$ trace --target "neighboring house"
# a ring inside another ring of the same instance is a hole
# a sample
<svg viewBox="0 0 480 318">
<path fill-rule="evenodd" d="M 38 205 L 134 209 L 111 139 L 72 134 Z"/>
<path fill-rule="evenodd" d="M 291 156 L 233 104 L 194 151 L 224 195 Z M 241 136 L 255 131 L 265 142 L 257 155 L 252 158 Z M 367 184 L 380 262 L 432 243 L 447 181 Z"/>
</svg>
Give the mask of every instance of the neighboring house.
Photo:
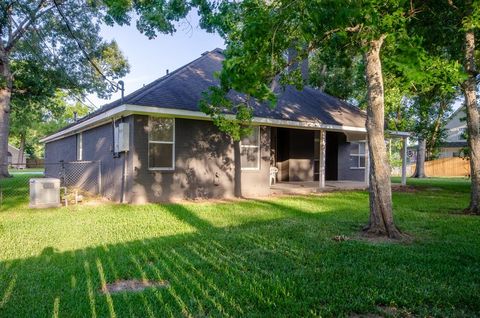
<svg viewBox="0 0 480 318">
<path fill-rule="evenodd" d="M 21 153 L 19 149 L 9 144 L 8 145 L 8 165 L 13 167 L 14 168 L 22 169 L 26 168 L 26 163 L 27 155 L 25 152 L 22 157 L 20 154 L 22 154 Z"/>
<path fill-rule="evenodd" d="M 415 164 L 417 161 L 417 154 L 418 146 L 416 145 L 412 146 L 408 146 L 407 151 L 407 164 Z"/>
<path fill-rule="evenodd" d="M 445 141 L 442 145 L 440 149 L 439 158 L 458 157 L 462 155 L 462 149 L 467 146 L 467 142 L 465 134 L 467 128 L 465 108 L 464 106 L 461 106 L 450 116 L 445 126 L 447 132 L 447 136 Z"/>
<path fill-rule="evenodd" d="M 156 202 L 187 198 L 226 198 L 234 196 L 234 164 L 232 142 L 230 138 L 218 130 L 209 117 L 200 111 L 198 106 L 204 92 L 212 85 L 219 85 L 213 73 L 221 70 L 224 57 L 221 49 L 217 49 L 203 54 L 200 58 L 126 96 L 121 100 L 110 103 L 62 130 L 43 139 L 46 144 L 45 163 L 52 163 L 61 161 L 92 160 L 101 161 L 103 195 L 115 201 L 124 200 L 131 203 Z M 320 187 L 325 186 L 325 180 L 350 180 L 364 182 L 369 175 L 366 148 L 365 113 L 357 108 L 329 95 L 308 87 L 301 91 L 289 86 L 280 94 L 277 107 L 271 110 L 267 105 L 254 104 L 253 134 L 241 141 L 242 191 L 245 196 L 261 196 L 270 194 L 270 167 L 278 167 L 278 182 L 317 181 Z M 57 166 L 46 164 L 46 175 L 58 176 Z M 233 93 L 229 96 L 236 101 L 244 98 L 239 94 Z"/>
</svg>

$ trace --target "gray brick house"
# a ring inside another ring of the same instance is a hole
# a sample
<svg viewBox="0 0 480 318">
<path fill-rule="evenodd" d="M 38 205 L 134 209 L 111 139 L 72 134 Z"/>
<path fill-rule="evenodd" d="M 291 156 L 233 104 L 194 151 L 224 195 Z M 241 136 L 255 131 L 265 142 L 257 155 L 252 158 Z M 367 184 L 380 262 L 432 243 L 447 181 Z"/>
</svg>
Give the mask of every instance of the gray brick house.
<svg viewBox="0 0 480 318">
<path fill-rule="evenodd" d="M 234 195 L 234 175 L 233 144 L 229 137 L 219 131 L 208 117 L 198 109 L 198 105 L 204 91 L 218 83 L 213 74 L 221 69 L 224 57 L 221 49 L 215 49 L 175 71 L 112 103 L 106 105 L 69 126 L 43 139 L 45 143 L 45 162 L 88 160 L 102 161 L 102 194 L 112 200 L 134 203 L 166 201 L 187 198 L 228 198 Z M 262 196 L 270 194 L 270 167 L 278 167 L 277 181 L 283 182 L 318 181 L 318 186 L 323 187 L 326 180 L 342 180 L 365 181 L 368 176 L 368 155 L 365 150 L 365 112 L 336 98 L 309 87 L 300 91 L 288 86 L 280 95 L 277 107 L 272 109 L 260 104 L 254 106 L 253 135 L 241 142 L 242 164 L 242 191 L 245 196 Z M 55 175 L 51 169 L 48 164 L 46 174 Z M 241 95 L 232 94 L 232 98 L 241 98 Z"/>
</svg>

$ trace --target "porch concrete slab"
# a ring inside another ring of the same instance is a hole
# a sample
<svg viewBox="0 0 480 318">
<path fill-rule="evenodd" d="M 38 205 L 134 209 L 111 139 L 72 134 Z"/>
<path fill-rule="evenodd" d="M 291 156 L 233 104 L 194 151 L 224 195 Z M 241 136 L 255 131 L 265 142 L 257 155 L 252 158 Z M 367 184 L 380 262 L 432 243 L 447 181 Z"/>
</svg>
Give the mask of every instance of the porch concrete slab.
<svg viewBox="0 0 480 318">
<path fill-rule="evenodd" d="M 352 181 L 326 181 L 325 188 L 321 189 L 319 187 L 319 181 L 307 181 L 305 182 L 280 182 L 275 184 L 270 187 L 271 191 L 271 194 L 309 194 L 313 193 L 333 191 L 344 190 L 363 190 L 367 188 L 367 186 L 364 182 Z"/>
</svg>

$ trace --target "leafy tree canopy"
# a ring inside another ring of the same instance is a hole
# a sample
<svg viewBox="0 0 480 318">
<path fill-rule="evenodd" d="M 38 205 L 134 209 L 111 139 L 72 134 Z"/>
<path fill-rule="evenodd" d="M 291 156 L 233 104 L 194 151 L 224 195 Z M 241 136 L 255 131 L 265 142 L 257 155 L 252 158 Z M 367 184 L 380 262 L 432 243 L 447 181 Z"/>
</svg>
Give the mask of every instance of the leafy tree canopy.
<svg viewBox="0 0 480 318">
<path fill-rule="evenodd" d="M 23 140 L 26 153 L 33 158 L 42 158 L 44 154 L 43 144 L 40 143 L 40 139 L 45 136 L 55 132 L 74 121 L 75 115 L 79 118 L 88 114 L 92 109 L 85 105 L 70 97 L 69 92 L 63 90 L 57 90 L 53 96 L 39 100 L 33 99 L 27 102 L 22 102 L 22 108 L 13 103 L 12 121 L 10 142 L 20 148 Z"/>
<path fill-rule="evenodd" d="M 30 138 L 32 129 L 36 130 L 46 116 L 62 116 L 66 105 L 58 102 L 58 91 L 63 89 L 64 99 L 84 101 L 86 93 L 95 93 L 101 97 L 108 97 L 116 88 L 115 80 L 126 75 L 129 70 L 129 65 L 115 41 L 104 41 L 100 35 L 100 28 L 105 16 L 105 9 L 103 4 L 93 2 L 50 0 L 27 1 L 25 0 L 15 1 L 8 0 L 0 2 L 0 89 L 5 91 L 4 96 L 9 97 L 1 100 L 0 111 L 2 115 L 0 134 L 16 139 Z M 6 140 L 2 140 L 1 150 L 6 149 Z M 28 144 L 33 145 L 34 140 L 28 140 Z M 0 158 L 0 162 L 4 162 L 4 158 Z M 1 151 L 2 157 L 6 153 Z"/>
<path fill-rule="evenodd" d="M 103 97 L 109 96 L 112 83 L 106 80 L 99 72 L 100 71 L 111 81 L 125 76 L 129 70 L 129 65 L 114 41 L 110 42 L 105 41 L 99 36 L 100 29 L 104 16 L 99 8 L 83 1 L 48 1 L 44 0 L 36 1 L 7 1 L 0 3 L 0 19 L 1 51 L 9 57 L 10 65 L 16 80 L 18 72 L 30 73 L 28 67 L 32 66 L 32 71 L 56 72 L 57 87 L 64 87 L 80 92 L 96 93 Z"/>
</svg>

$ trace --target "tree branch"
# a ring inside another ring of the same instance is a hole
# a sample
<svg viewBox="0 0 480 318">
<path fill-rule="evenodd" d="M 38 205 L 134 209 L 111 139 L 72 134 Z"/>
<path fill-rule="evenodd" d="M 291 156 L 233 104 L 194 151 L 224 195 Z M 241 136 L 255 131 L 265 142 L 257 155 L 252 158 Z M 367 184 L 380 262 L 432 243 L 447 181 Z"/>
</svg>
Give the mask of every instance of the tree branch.
<svg viewBox="0 0 480 318">
<path fill-rule="evenodd" d="M 347 27 L 345 30 L 348 32 L 358 32 L 362 29 L 363 25 L 364 24 L 358 24 L 356 25 L 351 27 Z"/>
<path fill-rule="evenodd" d="M 37 6 L 34 12 L 37 12 L 33 16 L 27 17 L 21 22 L 15 31 L 14 31 L 5 48 L 6 52 L 10 51 L 21 38 L 31 25 L 42 16 L 46 13 L 54 8 L 54 6 L 48 7 L 43 10 L 41 10 L 44 4 L 45 4 L 45 0 L 41 0 Z"/>
<path fill-rule="evenodd" d="M 12 9 L 13 11 L 12 5 L 9 5 L 6 9 L 7 14 L 8 18 L 8 39 L 11 39 L 13 33 L 12 22 L 13 18 L 12 17 Z"/>
<path fill-rule="evenodd" d="M 458 7 L 454 5 L 456 4 L 453 3 L 453 0 L 448 0 L 448 4 L 455 9 L 458 10 Z"/>
</svg>

